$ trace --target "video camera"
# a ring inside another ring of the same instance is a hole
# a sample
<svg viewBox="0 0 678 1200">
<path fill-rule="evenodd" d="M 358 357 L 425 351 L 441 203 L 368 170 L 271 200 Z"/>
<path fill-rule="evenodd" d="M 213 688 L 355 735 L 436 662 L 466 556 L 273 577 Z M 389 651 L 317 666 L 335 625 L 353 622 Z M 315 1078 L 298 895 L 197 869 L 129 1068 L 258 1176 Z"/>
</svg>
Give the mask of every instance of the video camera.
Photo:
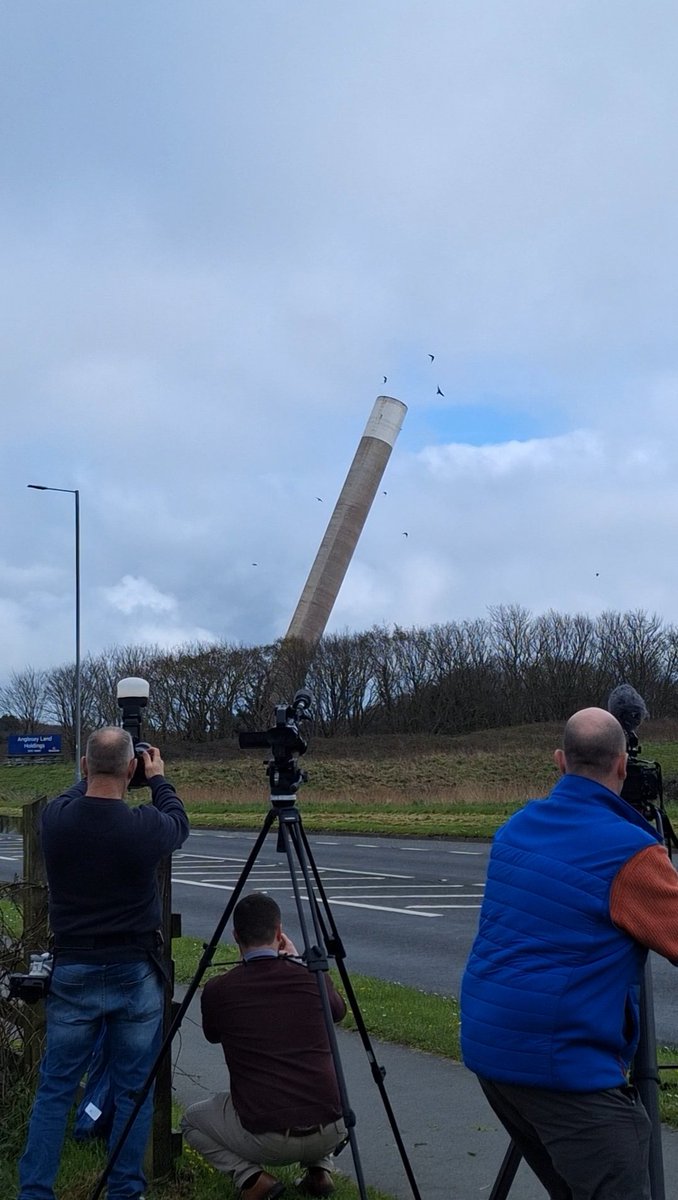
<svg viewBox="0 0 678 1200">
<path fill-rule="evenodd" d="M 117 688 L 117 703 L 122 711 L 121 726 L 131 735 L 137 760 L 137 765 L 132 779 L 128 785 L 129 789 L 137 789 L 141 787 L 149 786 L 145 773 L 144 763 L 141 751 L 150 749 L 150 743 L 141 740 L 142 717 L 143 709 L 147 706 L 150 688 L 147 681 L 138 677 L 127 677 L 119 681 Z"/>
<path fill-rule="evenodd" d="M 271 748 L 274 757 L 264 762 L 270 783 L 271 798 L 274 805 L 294 804 L 294 797 L 300 784 L 307 781 L 307 773 L 298 768 L 296 756 L 305 753 L 308 742 L 299 734 L 298 721 L 310 719 L 311 694 L 307 691 L 298 690 L 291 705 L 282 704 L 275 707 L 275 724 L 266 731 L 241 731 L 238 736 L 240 749 Z"/>
<path fill-rule="evenodd" d="M 641 747 L 636 730 L 641 721 L 650 715 L 643 699 L 631 685 L 624 683 L 613 689 L 608 699 L 608 711 L 617 718 L 625 733 L 628 756 L 625 779 L 620 796 L 652 823 L 662 835 L 670 856 L 674 847 L 678 847 L 678 842 L 669 818 L 664 808 L 662 771 L 660 762 L 641 758 Z"/>
<path fill-rule="evenodd" d="M 29 957 L 29 969 L 27 974 L 15 973 L 10 974 L 8 979 L 9 993 L 10 998 L 17 998 L 31 1004 L 46 997 L 49 990 L 53 966 L 53 955 L 47 951 L 42 953 L 31 953 Z"/>
<path fill-rule="evenodd" d="M 626 778 L 621 792 L 622 798 L 645 815 L 653 819 L 655 802 L 659 801 L 659 807 L 663 809 L 663 791 L 661 766 L 658 762 L 640 758 L 642 748 L 639 742 L 636 730 L 641 721 L 649 716 L 644 700 L 631 685 L 624 683 L 613 689 L 608 699 L 608 711 L 617 718 L 625 733 L 628 757 Z"/>
</svg>

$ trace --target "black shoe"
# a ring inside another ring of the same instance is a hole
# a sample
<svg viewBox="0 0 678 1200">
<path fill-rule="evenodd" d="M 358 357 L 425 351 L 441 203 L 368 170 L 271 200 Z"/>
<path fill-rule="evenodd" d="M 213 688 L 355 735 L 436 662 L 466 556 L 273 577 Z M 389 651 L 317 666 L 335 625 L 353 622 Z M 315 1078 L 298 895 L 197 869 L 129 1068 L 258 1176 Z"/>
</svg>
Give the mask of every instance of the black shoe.
<svg viewBox="0 0 678 1200">
<path fill-rule="evenodd" d="M 335 1185 L 330 1172 L 320 1167 L 313 1166 L 308 1168 L 304 1176 L 295 1183 L 298 1191 L 306 1195 L 321 1198 L 331 1196 L 335 1189 Z"/>
<path fill-rule="evenodd" d="M 276 1200 L 284 1190 L 284 1184 L 263 1170 L 258 1175 L 251 1177 L 254 1181 L 242 1187 L 240 1193 L 241 1200 Z"/>
</svg>

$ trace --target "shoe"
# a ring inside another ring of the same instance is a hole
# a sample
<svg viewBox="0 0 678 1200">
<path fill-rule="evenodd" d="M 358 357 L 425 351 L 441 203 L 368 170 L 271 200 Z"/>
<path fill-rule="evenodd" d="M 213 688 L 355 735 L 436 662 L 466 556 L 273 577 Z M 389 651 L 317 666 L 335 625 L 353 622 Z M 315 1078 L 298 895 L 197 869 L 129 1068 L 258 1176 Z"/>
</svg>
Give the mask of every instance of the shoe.
<svg viewBox="0 0 678 1200">
<path fill-rule="evenodd" d="M 296 1182 L 296 1188 L 301 1193 L 315 1197 L 328 1197 L 335 1191 L 335 1185 L 330 1172 L 322 1168 L 313 1166 L 308 1168 L 304 1176 Z"/>
<path fill-rule="evenodd" d="M 266 1172 L 261 1171 L 252 1184 L 242 1187 L 240 1191 L 241 1200 L 276 1200 L 284 1190 L 284 1184 Z"/>
</svg>

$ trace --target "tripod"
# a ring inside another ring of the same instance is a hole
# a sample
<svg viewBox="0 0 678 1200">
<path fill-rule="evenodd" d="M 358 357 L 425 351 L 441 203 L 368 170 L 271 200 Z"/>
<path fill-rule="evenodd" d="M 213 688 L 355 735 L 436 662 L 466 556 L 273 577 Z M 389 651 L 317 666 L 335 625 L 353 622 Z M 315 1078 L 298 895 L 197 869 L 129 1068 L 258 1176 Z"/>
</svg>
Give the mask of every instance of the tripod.
<svg viewBox="0 0 678 1200">
<path fill-rule="evenodd" d="M 267 773 L 271 779 L 271 806 L 223 913 L 209 942 L 205 946 L 195 974 L 178 1009 L 147 1078 L 139 1092 L 133 1109 L 90 1199 L 98 1200 L 136 1117 L 148 1095 L 166 1055 L 205 972 L 210 966 L 219 941 L 271 828 L 277 821 L 278 831 L 277 851 L 286 855 L 304 946 L 303 957 L 306 965 L 316 978 L 340 1095 L 343 1116 L 351 1149 L 361 1200 L 366 1200 L 366 1189 L 355 1132 L 355 1116 L 350 1107 L 328 995 L 326 973 L 329 969 L 328 956 L 334 958 L 376 1084 L 415 1200 L 422 1200 L 384 1084 L 385 1070 L 377 1062 L 344 961 L 345 954 L 321 879 L 309 845 L 295 798 L 296 789 L 303 777 L 289 757 L 286 771 L 280 772 L 277 759 L 271 761 Z M 314 942 L 310 938 L 300 883 L 301 876 L 310 912 Z M 288 787 L 287 793 L 278 789 Z"/>
</svg>

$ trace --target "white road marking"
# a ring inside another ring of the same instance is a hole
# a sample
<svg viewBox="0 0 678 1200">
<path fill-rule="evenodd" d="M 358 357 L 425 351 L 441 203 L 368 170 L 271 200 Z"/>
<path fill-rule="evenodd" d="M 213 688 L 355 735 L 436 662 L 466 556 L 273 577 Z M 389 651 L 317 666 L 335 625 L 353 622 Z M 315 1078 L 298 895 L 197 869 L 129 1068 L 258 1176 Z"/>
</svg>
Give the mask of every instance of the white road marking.
<svg viewBox="0 0 678 1200">
<path fill-rule="evenodd" d="M 355 848 L 380 848 L 376 844 L 358 843 L 354 843 Z"/>
<path fill-rule="evenodd" d="M 424 891 L 413 890 L 411 894 L 419 899 L 425 899 L 442 900 L 447 899 L 445 895 L 438 895 Z M 397 899 L 403 901 L 407 896 L 390 893 L 382 893 L 367 898 L 370 902 L 374 899 Z M 470 894 L 466 896 L 455 897 L 455 899 L 470 899 L 477 900 L 478 896 Z M 438 907 L 437 903 L 436 905 L 427 904 L 420 907 Z M 333 903 L 336 897 L 331 893 L 330 898 Z M 344 895 L 343 889 L 338 892 L 339 897 Z M 477 903 L 471 907 L 481 907 Z M 409 907 L 416 907 L 415 904 Z M 464 908 L 469 906 L 460 906 Z M 455 904 L 450 907 L 455 907 Z"/>
<path fill-rule="evenodd" d="M 414 876 L 405 874 L 383 873 L 376 871 L 365 871 L 334 867 L 319 867 L 319 873 L 324 882 L 331 882 L 330 875 L 350 875 L 363 877 L 374 880 L 413 880 Z M 183 872 L 201 873 L 205 874 L 210 871 L 224 873 L 230 870 L 237 876 L 237 869 L 243 865 L 244 860 L 231 866 L 229 864 L 229 860 L 217 860 L 204 866 L 194 862 L 177 861 L 175 855 L 174 868 Z M 275 869 L 285 866 L 285 862 L 273 864 L 254 864 L 253 870 L 258 871 Z"/>
<path fill-rule="evenodd" d="M 227 856 L 222 856 L 202 854 L 193 854 L 189 852 L 182 852 L 175 852 L 174 858 L 180 860 L 191 859 L 203 861 L 211 861 L 219 863 L 227 863 L 231 862 L 237 865 L 241 865 L 246 859 Z"/>
<path fill-rule="evenodd" d="M 332 881 L 324 880 L 325 889 L 336 888 L 343 892 L 347 892 L 353 890 L 360 892 L 367 892 L 373 889 L 383 888 L 385 886 L 390 886 L 392 890 L 401 889 L 406 892 L 418 892 L 418 887 L 433 888 L 439 888 L 444 895 L 452 887 L 461 887 L 464 885 L 443 885 L 422 883 L 421 885 L 414 884 L 385 884 L 384 881 L 371 884 L 365 883 L 359 883 L 351 884 L 341 880 Z"/>
<path fill-rule="evenodd" d="M 187 886 L 192 886 L 208 888 L 213 888 L 219 890 L 233 890 L 232 884 L 221 884 L 215 881 L 209 882 L 185 879 L 178 877 L 172 876 L 172 883 L 183 884 Z"/>
<path fill-rule="evenodd" d="M 430 848 L 426 847 L 405 847 L 401 846 L 396 848 L 404 852 L 417 852 L 428 853 Z"/>
<path fill-rule="evenodd" d="M 361 903 L 352 901 L 336 900 L 332 899 L 332 903 L 337 905 L 351 907 L 377 910 L 403 914 L 408 915 L 426 917 L 439 917 L 443 914 L 438 913 L 417 911 L 407 909 Z"/>
<path fill-rule="evenodd" d="M 0 856 L 0 861 L 10 861 L 14 862 L 18 861 L 19 857 L 17 854 L 13 856 Z"/>
<path fill-rule="evenodd" d="M 337 898 L 332 896 L 329 901 L 334 905 L 397 913 L 404 915 L 435 918 L 441 916 L 442 912 L 431 912 L 430 908 L 478 908 L 480 905 L 444 905 L 436 903 L 425 905 L 414 905 L 404 908 Z M 219 890 L 232 890 L 231 884 L 221 884 L 214 882 L 206 882 L 173 877 L 171 882 L 188 886 L 211 888 Z M 291 891 L 291 883 L 267 888 L 267 892 L 274 891 Z M 305 892 L 301 894 L 301 900 L 308 900 Z M 390 897 L 378 897 L 381 899 Z"/>
<path fill-rule="evenodd" d="M 375 871 L 365 871 L 334 867 L 325 867 L 319 869 L 321 875 L 330 872 L 364 876 L 372 878 L 393 879 L 400 879 L 411 880 L 415 876 L 400 874 L 390 873 Z"/>
<path fill-rule="evenodd" d="M 314 839 L 312 844 L 317 845 L 321 845 L 332 846 L 340 844 L 338 841 L 330 841 Z"/>
<path fill-rule="evenodd" d="M 483 854 L 484 852 L 480 850 L 479 851 L 465 850 L 449 850 L 445 851 L 450 854 L 453 854 L 469 856 L 478 856 Z"/>
</svg>

